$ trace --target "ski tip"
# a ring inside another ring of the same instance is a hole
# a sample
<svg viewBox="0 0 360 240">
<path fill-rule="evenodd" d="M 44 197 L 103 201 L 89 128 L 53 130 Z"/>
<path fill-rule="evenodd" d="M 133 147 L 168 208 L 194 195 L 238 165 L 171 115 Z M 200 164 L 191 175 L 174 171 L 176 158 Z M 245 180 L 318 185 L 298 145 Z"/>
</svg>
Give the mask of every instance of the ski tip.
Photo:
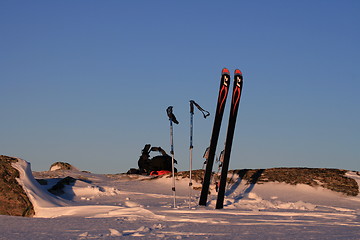
<svg viewBox="0 0 360 240">
<path fill-rule="evenodd" d="M 222 70 L 222 74 L 226 74 L 230 75 L 230 71 L 226 68 L 223 68 Z"/>
<path fill-rule="evenodd" d="M 242 75 L 242 72 L 238 69 L 237 68 L 234 72 L 235 75 Z"/>
</svg>

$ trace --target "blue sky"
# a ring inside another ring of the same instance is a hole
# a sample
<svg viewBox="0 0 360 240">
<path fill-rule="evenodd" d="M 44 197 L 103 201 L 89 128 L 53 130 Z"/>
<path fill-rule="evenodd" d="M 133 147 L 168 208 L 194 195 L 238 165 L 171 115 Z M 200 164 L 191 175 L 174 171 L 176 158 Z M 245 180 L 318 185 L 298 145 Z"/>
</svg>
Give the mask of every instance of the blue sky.
<svg viewBox="0 0 360 240">
<path fill-rule="evenodd" d="M 189 149 L 189 100 L 193 99 L 212 114 L 206 121 L 199 112 L 195 113 L 194 126 L 194 168 L 202 168 L 204 150 L 209 145 L 218 91 L 221 69 L 226 66 L 232 73 L 237 67 L 243 71 L 244 85 L 229 168 L 310 167 L 336 168 L 359 170 L 360 151 L 359 74 L 360 52 L 360 1 L 337 1 L 328 0 L 308 1 L 277 0 L 271 1 L 110 1 L 19 1 L 1 0 L 0 5 L 0 89 L 1 123 L 0 154 L 20 157 L 30 162 L 34 171 L 46 170 L 56 161 L 68 162 L 81 169 L 99 173 L 125 172 L 132 167 L 137 167 L 137 160 L 145 143 L 170 151 L 169 123 L 165 111 L 171 104 L 180 124 L 174 127 L 175 156 L 180 170 L 188 169 Z M 220 151 L 224 142 L 228 117 L 225 112 L 218 146 Z"/>
</svg>

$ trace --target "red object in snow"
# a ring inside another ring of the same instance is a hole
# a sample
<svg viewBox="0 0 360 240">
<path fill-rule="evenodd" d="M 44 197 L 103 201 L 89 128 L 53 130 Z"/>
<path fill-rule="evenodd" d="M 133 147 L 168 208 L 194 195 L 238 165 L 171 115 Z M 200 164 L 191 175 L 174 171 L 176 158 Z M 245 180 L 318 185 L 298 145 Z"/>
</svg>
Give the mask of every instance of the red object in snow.
<svg viewBox="0 0 360 240">
<path fill-rule="evenodd" d="M 170 174 L 173 172 L 165 170 L 161 170 L 159 171 L 154 171 L 150 172 L 150 175 L 153 176 L 157 176 L 166 174 Z"/>
</svg>

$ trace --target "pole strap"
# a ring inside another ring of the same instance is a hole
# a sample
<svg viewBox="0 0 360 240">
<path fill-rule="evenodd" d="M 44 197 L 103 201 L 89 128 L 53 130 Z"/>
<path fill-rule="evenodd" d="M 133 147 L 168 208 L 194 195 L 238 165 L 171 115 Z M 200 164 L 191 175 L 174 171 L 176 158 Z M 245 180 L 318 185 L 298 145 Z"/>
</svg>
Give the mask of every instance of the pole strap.
<svg viewBox="0 0 360 240">
<path fill-rule="evenodd" d="M 194 104 L 198 109 L 198 110 L 202 112 L 204 118 L 208 117 L 210 114 L 209 112 L 205 110 L 198 104 L 193 100 L 190 100 L 190 113 L 193 114 L 194 112 Z"/>
</svg>

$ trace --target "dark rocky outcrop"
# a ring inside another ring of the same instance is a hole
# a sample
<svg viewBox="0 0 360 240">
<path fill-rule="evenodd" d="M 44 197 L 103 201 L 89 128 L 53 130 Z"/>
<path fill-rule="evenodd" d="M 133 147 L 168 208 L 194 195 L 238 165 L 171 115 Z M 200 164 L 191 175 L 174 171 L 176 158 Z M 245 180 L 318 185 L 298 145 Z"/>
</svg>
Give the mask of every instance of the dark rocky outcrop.
<svg viewBox="0 0 360 240">
<path fill-rule="evenodd" d="M 345 194 L 351 196 L 357 196 L 359 193 L 359 186 L 355 180 L 346 176 L 347 170 L 319 168 L 271 168 L 267 169 L 248 169 L 230 170 L 228 173 L 228 183 L 231 184 L 235 182 L 239 178 L 246 181 L 249 184 L 260 184 L 268 182 L 274 182 L 285 183 L 293 185 L 300 184 L 306 184 L 315 187 L 321 187 Z M 204 170 L 196 170 L 192 172 L 192 179 L 197 182 L 203 182 Z M 177 173 L 177 177 L 188 178 L 189 176 L 189 171 Z M 219 179 L 219 174 L 214 174 L 215 181 Z"/>
<path fill-rule="evenodd" d="M 18 161 L 16 158 L 0 155 L 0 215 L 24 216 L 29 217 L 35 214 L 33 206 L 21 185 L 17 182 L 16 178 L 20 178 L 19 173 L 11 164 Z"/>
<path fill-rule="evenodd" d="M 51 165 L 49 171 L 64 170 L 78 170 L 70 164 L 65 162 L 55 162 L 55 163 Z"/>
<path fill-rule="evenodd" d="M 359 193 L 359 187 L 357 183 L 354 179 L 345 176 L 346 170 L 335 169 L 317 168 L 272 168 L 268 169 L 256 169 L 258 170 L 251 169 L 235 170 L 228 172 L 234 174 L 235 174 L 251 183 L 255 183 L 259 184 L 267 182 L 281 182 L 293 185 L 300 184 L 306 184 L 315 187 L 322 187 L 334 191 L 343 193 L 350 196 L 357 196 Z"/>
<path fill-rule="evenodd" d="M 65 185 L 73 185 L 76 181 L 76 179 L 72 177 L 68 176 L 62 179 L 50 189 L 48 191 L 53 194 L 56 195 L 61 195 L 65 193 L 64 190 Z"/>
</svg>

